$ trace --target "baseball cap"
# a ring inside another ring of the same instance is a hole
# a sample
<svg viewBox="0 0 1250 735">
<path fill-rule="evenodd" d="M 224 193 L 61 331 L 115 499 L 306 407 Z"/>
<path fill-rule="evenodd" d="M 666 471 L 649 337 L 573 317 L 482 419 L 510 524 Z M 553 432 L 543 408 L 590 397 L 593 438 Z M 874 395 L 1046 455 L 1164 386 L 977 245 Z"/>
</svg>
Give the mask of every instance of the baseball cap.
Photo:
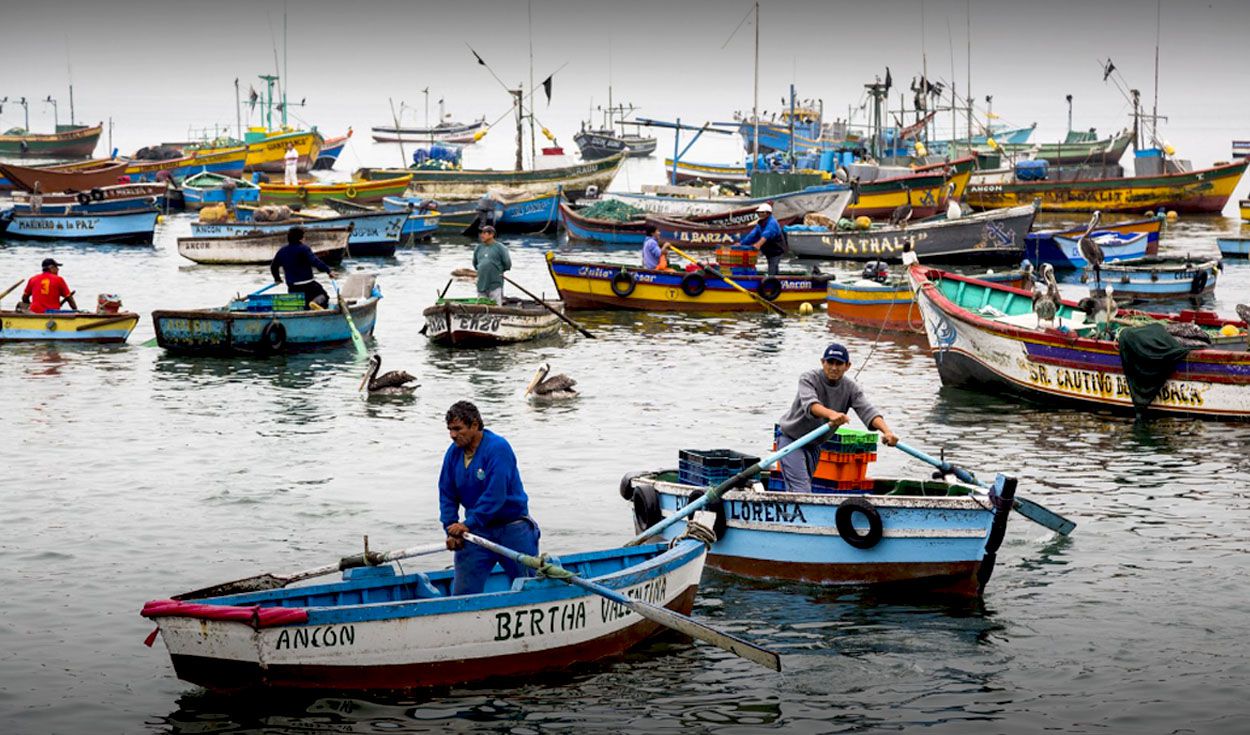
<svg viewBox="0 0 1250 735">
<path fill-rule="evenodd" d="M 756 210 L 757 213 L 771 213 L 773 210 L 772 205 L 766 202 L 759 205 Z"/>
<path fill-rule="evenodd" d="M 45 258 L 42 262 L 41 267 L 46 268 L 52 266 L 60 267 L 63 265 L 52 258 Z"/>
<path fill-rule="evenodd" d="M 495 233 L 496 231 L 495 227 L 491 225 L 487 225 L 480 227 L 479 232 L 484 233 Z"/>
<path fill-rule="evenodd" d="M 849 354 L 846 348 L 842 345 L 838 343 L 830 343 L 826 348 L 823 354 L 822 361 L 835 361 L 845 363 L 849 363 Z"/>
</svg>

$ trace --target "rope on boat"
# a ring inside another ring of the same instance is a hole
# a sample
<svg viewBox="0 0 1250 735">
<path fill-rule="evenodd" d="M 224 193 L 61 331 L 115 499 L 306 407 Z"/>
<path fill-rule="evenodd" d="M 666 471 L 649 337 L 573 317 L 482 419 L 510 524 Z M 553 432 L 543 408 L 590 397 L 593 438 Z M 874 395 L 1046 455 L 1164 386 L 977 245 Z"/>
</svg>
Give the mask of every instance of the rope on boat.
<svg viewBox="0 0 1250 735">
<path fill-rule="evenodd" d="M 558 565 L 551 562 L 548 554 L 544 552 L 537 557 L 538 564 L 535 568 L 537 578 L 543 578 L 558 579 L 564 581 L 569 581 L 575 578 L 576 574 Z"/>
<path fill-rule="evenodd" d="M 679 543 L 687 539 L 693 539 L 703 543 L 709 550 L 718 539 L 714 531 L 692 520 L 687 519 L 686 530 L 681 536 L 676 537 L 670 542 L 669 547 L 673 548 Z"/>
</svg>

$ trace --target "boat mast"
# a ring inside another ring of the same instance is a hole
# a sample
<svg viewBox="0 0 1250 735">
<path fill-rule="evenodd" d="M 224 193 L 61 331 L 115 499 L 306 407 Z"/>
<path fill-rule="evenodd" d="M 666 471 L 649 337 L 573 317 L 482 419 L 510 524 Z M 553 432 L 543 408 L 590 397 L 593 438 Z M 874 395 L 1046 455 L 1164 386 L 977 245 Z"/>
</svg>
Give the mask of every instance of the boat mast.
<svg viewBox="0 0 1250 735">
<path fill-rule="evenodd" d="M 753 119 L 754 126 L 753 135 L 753 145 L 751 165 L 748 170 L 752 171 L 756 170 L 759 154 L 759 108 L 758 104 L 759 84 L 759 39 L 760 25 L 759 2 L 756 0 L 754 4 L 755 16 L 755 40 L 754 63 L 754 86 Z"/>
<path fill-rule="evenodd" d="M 514 103 L 516 107 L 516 156 L 515 169 L 519 172 L 524 169 L 523 152 L 523 114 L 522 109 L 524 88 L 519 86 L 517 90 L 508 90 L 514 96 Z"/>
<path fill-rule="evenodd" d="M 1157 132 L 1157 123 L 1159 118 L 1157 112 L 1158 93 L 1159 81 L 1159 57 L 1160 35 L 1161 11 L 1161 0 L 1157 0 L 1156 21 L 1156 40 L 1154 66 L 1154 89 L 1151 122 L 1152 124 L 1152 147 L 1159 145 L 1159 140 Z"/>
<path fill-rule="evenodd" d="M 967 42 L 966 81 L 965 96 L 967 100 L 967 138 L 970 145 L 973 136 L 972 131 L 973 98 L 971 92 L 971 0 L 966 0 L 967 30 Z"/>
<path fill-rule="evenodd" d="M 241 142 L 244 138 L 241 125 L 241 110 L 240 101 L 239 80 L 237 77 L 234 82 L 236 97 L 236 135 Z"/>
<path fill-rule="evenodd" d="M 289 86 L 289 66 L 287 62 L 288 51 L 287 34 L 287 7 L 286 0 L 284 0 L 283 31 L 283 68 L 281 77 L 283 81 L 280 89 L 282 97 L 282 122 L 284 130 L 287 126 L 288 121 L 287 118 L 288 109 L 287 100 L 287 90 Z"/>
<path fill-rule="evenodd" d="M 921 99 L 928 101 L 927 56 L 925 38 L 925 21 L 924 0 L 920 1 L 921 16 L 922 64 L 922 83 L 920 93 L 922 95 Z M 928 132 L 929 124 L 927 121 L 924 126 L 924 138 L 927 142 L 929 138 Z M 920 122 L 922 110 L 916 109 L 916 116 L 917 122 Z"/>
<path fill-rule="evenodd" d="M 529 81 L 532 98 L 534 94 L 534 70 L 532 19 L 532 0 L 529 0 L 527 16 L 529 35 Z M 533 106 L 535 101 L 531 98 L 531 106 L 529 115 L 531 148 L 531 167 L 537 168 L 536 149 L 536 139 Z M 521 98 L 518 96 L 518 107 L 521 103 Z M 522 167 L 518 165 L 518 172 Z"/>
<path fill-rule="evenodd" d="M 1068 132 L 1071 133 L 1072 131 L 1072 112 L 1073 94 L 1066 94 L 1066 100 L 1068 107 Z"/>
</svg>

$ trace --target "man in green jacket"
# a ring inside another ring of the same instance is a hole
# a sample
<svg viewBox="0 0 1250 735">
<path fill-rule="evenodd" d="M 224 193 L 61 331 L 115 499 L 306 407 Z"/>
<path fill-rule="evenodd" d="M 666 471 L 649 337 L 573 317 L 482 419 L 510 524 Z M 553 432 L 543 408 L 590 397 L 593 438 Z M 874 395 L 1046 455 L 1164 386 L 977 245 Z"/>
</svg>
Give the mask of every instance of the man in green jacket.
<svg viewBox="0 0 1250 735">
<path fill-rule="evenodd" d="M 476 271 L 478 297 L 492 299 L 496 304 L 503 305 L 503 273 L 512 267 L 509 251 L 495 239 L 495 227 L 488 225 L 482 227 L 479 232 L 480 243 L 474 248 L 473 265 Z"/>
</svg>

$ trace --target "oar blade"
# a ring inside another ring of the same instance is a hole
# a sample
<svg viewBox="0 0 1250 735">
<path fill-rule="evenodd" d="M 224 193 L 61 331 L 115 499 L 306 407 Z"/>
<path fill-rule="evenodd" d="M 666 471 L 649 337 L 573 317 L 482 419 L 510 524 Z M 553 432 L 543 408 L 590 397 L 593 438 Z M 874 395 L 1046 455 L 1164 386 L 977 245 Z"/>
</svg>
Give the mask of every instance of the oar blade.
<svg viewBox="0 0 1250 735">
<path fill-rule="evenodd" d="M 1076 523 L 1033 501 L 1018 496 L 1014 499 L 1013 508 L 1016 512 L 1032 521 L 1064 536 L 1068 535 L 1076 528 Z"/>
<path fill-rule="evenodd" d="M 691 637 L 703 641 L 774 671 L 781 671 L 780 655 L 773 652 L 726 633 L 719 631 L 666 608 L 631 599 L 628 607 L 641 616 Z"/>
<path fill-rule="evenodd" d="M 229 595 L 278 589 L 285 586 L 288 582 L 287 578 L 283 578 L 269 573 L 258 575 L 229 582 L 221 583 L 173 596 L 173 600 L 190 600 L 224 596 Z"/>
</svg>

